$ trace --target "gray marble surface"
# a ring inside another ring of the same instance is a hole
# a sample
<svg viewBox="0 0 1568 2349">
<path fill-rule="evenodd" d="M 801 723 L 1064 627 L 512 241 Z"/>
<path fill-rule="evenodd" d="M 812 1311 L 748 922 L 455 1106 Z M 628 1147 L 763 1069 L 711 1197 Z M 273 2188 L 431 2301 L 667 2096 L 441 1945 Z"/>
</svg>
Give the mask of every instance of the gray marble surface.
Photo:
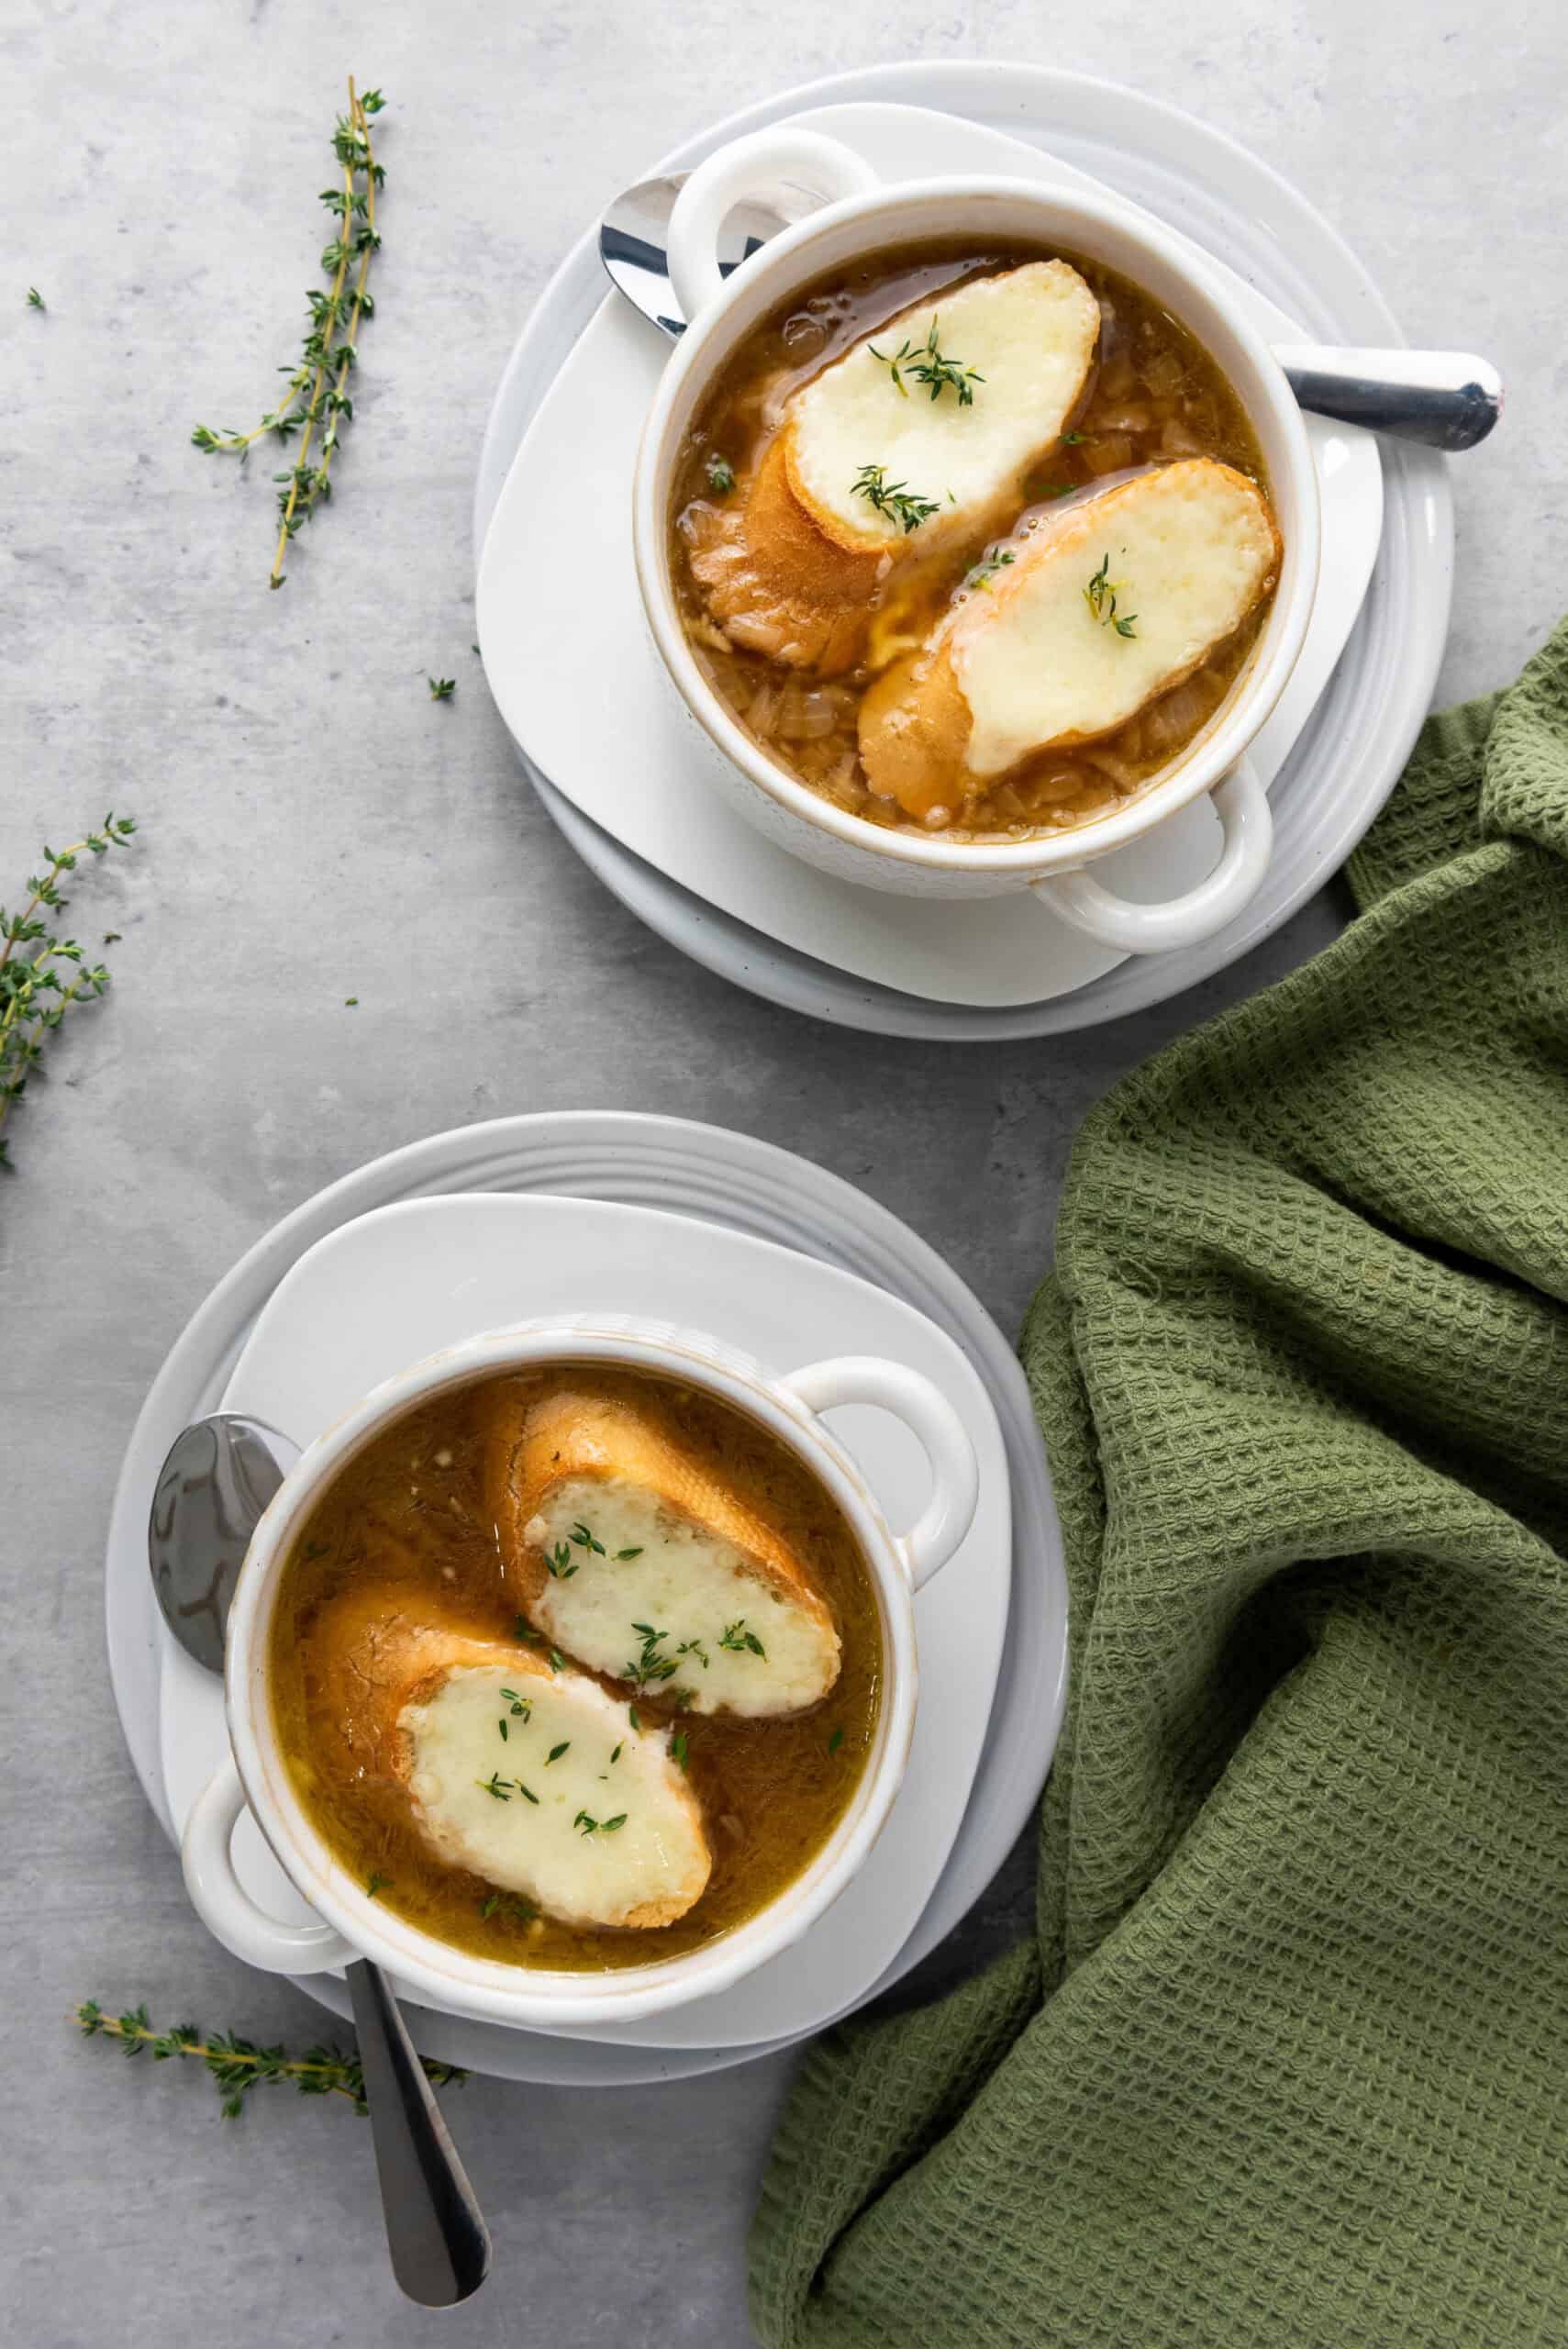
<svg viewBox="0 0 1568 2349">
<path fill-rule="evenodd" d="M 1223 980 L 1135 1021 L 1055 1042 L 960 1050 L 865 1040 L 760 1006 L 648 936 L 576 863 L 523 786 L 473 660 L 467 518 L 477 436 L 516 327 L 564 247 L 613 188 L 680 135 L 781 84 L 884 58 L 984 56 L 1054 63 L 1142 83 L 1259 149 L 1313 194 L 1386 288 L 1412 340 L 1466 342 L 1496 357 L 1512 390 L 1506 428 L 1458 469 L 1459 575 L 1445 695 L 1504 679 L 1558 616 L 1564 566 L 1558 141 L 1568 26 L 1553 1 L 1305 0 L 1267 9 L 1114 0 L 1066 16 L 1001 0 L 984 9 L 693 0 L 684 10 L 389 1 L 12 1 L 5 12 L 6 284 L 0 287 L 3 435 L 0 895 L 10 897 L 38 847 L 116 804 L 143 819 L 136 850 L 83 882 L 74 918 L 84 939 L 116 929 L 114 995 L 67 1036 L 11 1130 L 17 1171 L 0 1188 L 0 1552 L 10 1665 L 0 1683 L 5 1808 L 0 1978 L 6 2007 L 5 2336 L 31 2349 L 223 2337 L 239 2344 L 424 2342 L 436 2322 L 399 2302 L 383 2262 L 368 2137 L 346 2110 L 272 2096 L 229 2129 L 201 2079 L 79 2044 L 65 2018 L 82 1995 L 296 2042 L 318 2027 L 303 1998 L 234 1964 L 205 1936 L 127 1764 L 105 1673 L 99 1577 L 117 1461 L 149 1380 L 189 1314 L 232 1260 L 288 1208 L 362 1159 L 426 1131 L 510 1111 L 586 1105 L 655 1108 L 728 1122 L 804 1151 L 880 1197 L 945 1251 L 1008 1328 L 1042 1265 L 1070 1138 L 1087 1103 L 1164 1038 L 1290 967 L 1334 930 L 1331 893 Z M 789 2064 L 779 2059 L 677 2087 L 582 2095 L 473 2082 L 452 2115 L 497 2238 L 494 2282 L 442 2334 L 464 2343 L 744 2343 L 743 2229 Z M 190 450 L 191 423 L 250 421 L 290 350 L 316 250 L 328 123 L 348 69 L 387 89 L 385 249 L 340 498 L 268 596 L 270 483 Z M 926 1986 L 1021 1926 L 1029 1855 L 1021 1850 Z M 428 701 L 428 672 L 459 678 L 450 706 Z"/>
</svg>

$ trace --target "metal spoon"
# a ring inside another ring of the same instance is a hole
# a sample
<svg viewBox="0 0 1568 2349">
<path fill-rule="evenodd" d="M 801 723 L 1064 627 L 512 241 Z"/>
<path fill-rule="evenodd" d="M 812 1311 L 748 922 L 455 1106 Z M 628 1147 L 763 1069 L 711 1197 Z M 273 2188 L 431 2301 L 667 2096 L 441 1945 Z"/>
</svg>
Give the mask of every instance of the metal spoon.
<svg viewBox="0 0 1568 2349">
<path fill-rule="evenodd" d="M 454 2305 L 476 2292 L 488 2272 L 491 2248 L 487 2229 L 390 1987 L 379 1967 L 361 1959 L 347 1965 L 393 2271 L 404 2293 L 429 2308 Z M 149 1524 L 149 1559 L 157 1601 L 173 1635 L 198 1664 L 215 1672 L 222 1671 L 224 1636 L 234 1588 L 253 1530 L 300 1452 L 291 1440 L 261 1420 L 219 1412 L 185 1427 L 169 1452 L 157 1481 Z"/>
<path fill-rule="evenodd" d="M 1490 432 L 1501 413 L 1504 395 L 1500 374 L 1486 361 L 1467 353 L 1301 345 L 1277 346 L 1275 353 L 1302 408 L 1454 453 L 1475 445 Z M 643 181 L 616 197 L 602 216 L 599 235 L 601 260 L 613 283 L 640 312 L 671 339 L 680 336 L 685 323 L 667 272 L 666 238 L 670 212 L 688 173 L 677 173 Z M 772 236 L 817 207 L 819 198 L 801 186 L 782 183 L 734 207 L 720 234 L 719 267 L 726 277 Z"/>
</svg>

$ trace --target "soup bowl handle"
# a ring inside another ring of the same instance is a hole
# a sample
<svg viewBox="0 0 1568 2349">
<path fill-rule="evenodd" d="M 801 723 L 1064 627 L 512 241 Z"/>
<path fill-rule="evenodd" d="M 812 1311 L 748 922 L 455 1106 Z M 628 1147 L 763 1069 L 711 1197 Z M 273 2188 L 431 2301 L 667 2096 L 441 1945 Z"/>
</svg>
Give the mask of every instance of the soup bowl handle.
<svg viewBox="0 0 1568 2349">
<path fill-rule="evenodd" d="M 828 203 L 865 193 L 882 184 L 878 174 L 857 153 L 836 139 L 805 130 L 778 126 L 741 138 L 715 151 L 687 177 L 672 210 L 667 231 L 667 260 L 670 276 L 684 317 L 691 324 L 720 296 L 726 284 L 717 258 L 718 233 L 730 208 L 750 195 L 760 195 L 782 179 L 801 185 Z"/>
<path fill-rule="evenodd" d="M 1273 843 L 1272 818 L 1266 790 L 1248 760 L 1242 757 L 1214 789 L 1211 800 L 1221 827 L 1223 849 L 1214 871 L 1193 889 L 1162 903 L 1141 903 L 1118 896 L 1082 868 L 1032 882 L 1032 893 L 1068 924 L 1099 942 L 1126 953 L 1153 953 L 1197 943 L 1226 927 L 1255 895 L 1268 867 Z"/>
<path fill-rule="evenodd" d="M 777 1381 L 778 1387 L 817 1414 L 844 1404 L 860 1403 L 882 1408 L 904 1421 L 925 1450 L 931 1471 L 931 1492 L 913 1528 L 894 1541 L 914 1588 L 917 1590 L 947 1563 L 969 1531 L 978 1498 L 978 1464 L 973 1443 L 955 1408 L 929 1379 L 906 1366 L 873 1357 L 847 1356 L 813 1364 Z"/>
<path fill-rule="evenodd" d="M 203 1922 L 230 1953 L 261 1970 L 293 1975 L 317 1972 L 352 1962 L 360 1954 L 329 1925 L 290 1923 L 269 1915 L 242 1887 L 234 1868 L 229 1845 L 247 1798 L 232 1756 L 227 1758 L 192 1809 L 182 1839 L 182 1863 L 187 1892 Z"/>
</svg>

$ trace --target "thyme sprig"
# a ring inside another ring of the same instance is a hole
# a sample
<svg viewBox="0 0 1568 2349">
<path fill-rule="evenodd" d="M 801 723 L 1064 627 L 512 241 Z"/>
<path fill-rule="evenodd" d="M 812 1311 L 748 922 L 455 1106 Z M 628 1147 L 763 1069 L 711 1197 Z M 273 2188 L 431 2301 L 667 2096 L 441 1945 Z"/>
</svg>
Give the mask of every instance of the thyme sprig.
<svg viewBox="0 0 1568 2349">
<path fill-rule="evenodd" d="M 943 355 L 939 348 L 939 319 L 933 314 L 925 345 L 917 346 L 906 338 L 896 352 L 887 354 L 868 344 L 872 357 L 890 368 L 893 384 L 903 397 L 908 396 L 905 375 L 929 387 L 929 398 L 935 403 L 945 387 L 954 388 L 961 407 L 973 405 L 973 384 L 986 380 L 979 372 Z"/>
<path fill-rule="evenodd" d="M 20 911 L 9 917 L 0 907 L 0 1129 L 28 1085 L 29 1074 L 41 1058 L 47 1034 L 60 1026 L 72 1005 L 102 996 L 110 981 L 105 965 L 87 963 L 83 948 L 74 939 L 58 936 L 44 914 L 64 911 L 67 902 L 58 885 L 85 854 L 96 858 L 127 842 L 138 829 L 132 818 L 117 818 L 111 810 L 101 828 L 60 852 L 43 847 L 43 870 L 26 880 L 28 896 Z M 0 1166 L 10 1164 L 7 1143 L 0 1137 Z M 119 934 L 106 932 L 106 943 Z"/>
<path fill-rule="evenodd" d="M 1112 627 L 1118 637 L 1129 640 L 1134 637 L 1137 614 L 1118 615 L 1118 596 L 1124 591 L 1123 583 L 1112 583 L 1108 576 L 1109 554 L 1107 551 L 1101 565 L 1084 587 L 1084 594 L 1090 611 L 1097 623 Z"/>
<path fill-rule="evenodd" d="M 338 228 L 321 253 L 321 267 L 329 276 L 328 288 L 309 291 L 310 321 L 296 367 L 279 371 L 287 376 L 286 396 L 249 432 L 195 426 L 191 440 L 199 450 L 247 458 L 252 443 L 270 433 L 284 445 L 298 431 L 302 436 L 297 462 L 273 477 L 278 485 L 279 534 L 268 584 L 275 590 L 284 584 L 284 560 L 290 542 L 316 509 L 331 496 L 330 467 L 344 427 L 354 416 L 347 381 L 358 362 L 359 328 L 375 313 L 368 284 L 371 262 L 381 243 L 376 220 L 376 197 L 385 174 L 373 151 L 369 122 L 386 104 L 379 89 L 358 94 L 350 77 L 348 112 L 336 119 L 332 145 L 342 173 L 342 186 L 325 190 L 320 200 L 337 216 Z M 322 427 L 317 461 L 313 466 L 309 456 L 318 424 Z"/>
<path fill-rule="evenodd" d="M 989 553 L 973 566 L 962 583 L 964 589 L 989 592 L 991 583 L 1001 568 L 1012 566 L 1016 560 L 1014 552 L 1006 549 L 999 549 Z"/>
<path fill-rule="evenodd" d="M 282 2046 L 263 2046 L 238 2035 L 219 2032 L 205 2036 L 196 2025 L 183 2024 L 161 2033 L 151 2026 L 144 2005 L 117 2016 L 105 2011 L 97 2000 L 88 1999 L 76 2007 L 72 2019 L 85 2036 L 117 2040 L 128 2058 L 150 2052 L 156 2062 L 184 2057 L 199 2060 L 218 2087 L 223 2117 L 238 2118 L 248 2095 L 260 2085 L 291 2085 L 303 2096 L 338 2095 L 348 2099 L 361 2115 L 367 2110 L 361 2062 L 330 2044 L 312 2045 L 301 2057 L 290 2057 Z M 471 2076 L 466 2070 L 428 2057 L 420 2060 L 432 2086 L 462 2085 Z"/>
<path fill-rule="evenodd" d="M 29 285 L 28 289 L 27 301 L 28 306 L 40 311 L 47 311 L 47 304 L 36 286 Z"/>
<path fill-rule="evenodd" d="M 862 464 L 852 486 L 852 493 L 865 496 L 874 509 L 898 523 L 906 534 L 909 534 L 940 510 L 940 501 L 932 501 L 908 490 L 904 483 L 887 484 L 884 464 Z"/>
</svg>

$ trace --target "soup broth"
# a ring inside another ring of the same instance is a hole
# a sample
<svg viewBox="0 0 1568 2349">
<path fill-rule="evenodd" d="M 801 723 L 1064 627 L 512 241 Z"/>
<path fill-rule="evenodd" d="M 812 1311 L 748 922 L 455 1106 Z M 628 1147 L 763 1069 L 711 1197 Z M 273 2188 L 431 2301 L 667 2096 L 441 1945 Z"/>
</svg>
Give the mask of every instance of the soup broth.
<svg viewBox="0 0 1568 2349">
<path fill-rule="evenodd" d="M 329 1702 L 333 1659 L 327 1650 L 335 1603 L 358 1587 L 389 1588 L 400 1615 L 417 1620 L 422 1606 L 484 1638 L 523 1643 L 544 1655 L 548 1645 L 523 1618 L 515 1566 L 505 1557 L 484 1491 L 481 1419 L 499 1381 L 482 1382 L 435 1400 L 388 1428 L 334 1479 L 302 1528 L 283 1570 L 270 1635 L 270 1675 L 275 1722 L 291 1779 L 306 1814 L 342 1865 L 411 1925 L 477 1956 L 530 1966 L 595 1972 L 662 1961 L 703 1946 L 742 1922 L 786 1888 L 827 1842 L 857 1788 L 877 1727 L 883 1654 L 877 1598 L 858 1542 L 829 1496 L 784 1445 L 739 1410 L 674 1380 L 580 1364 L 573 1383 L 608 1397 L 656 1397 L 693 1453 L 750 1508 L 792 1544 L 830 1613 L 841 1644 L 839 1676 L 827 1697 L 806 1712 L 773 1719 L 686 1712 L 674 1681 L 639 1687 L 594 1675 L 617 1698 L 631 1698 L 640 1728 L 673 1728 L 713 1856 L 707 1887 L 684 1917 L 650 1930 L 568 1926 L 440 1856 L 420 1831 L 405 1783 L 364 1765 Z M 561 1385 L 562 1365 L 505 1382 L 524 1397 Z"/>
<path fill-rule="evenodd" d="M 896 660 L 921 646 L 955 601 L 988 593 L 1001 545 L 995 528 L 895 565 L 876 596 L 862 659 L 843 674 L 820 675 L 740 648 L 714 620 L 693 567 L 724 528 L 728 484 L 752 480 L 791 395 L 861 340 L 911 306 L 993 273 L 1047 258 L 1071 262 L 1098 299 L 1102 322 L 1095 362 L 1070 427 L 1025 480 L 1023 510 L 1006 528 L 1011 540 L 1059 508 L 1058 501 L 1135 469 L 1190 457 L 1216 458 L 1268 492 L 1262 456 L 1239 398 L 1212 356 L 1156 301 L 1122 276 L 1080 255 L 1012 242 L 981 247 L 954 243 L 885 250 L 795 295 L 751 331 L 724 368 L 694 421 L 678 465 L 671 515 L 671 570 L 684 627 L 700 668 L 730 714 L 773 760 L 826 800 L 872 823 L 904 830 L 935 829 L 952 841 L 1011 841 L 1095 820 L 1135 796 L 1206 729 L 1247 663 L 1267 614 L 1269 596 L 1192 674 L 1104 738 L 1039 752 L 1010 769 L 973 799 L 957 823 L 941 808 L 924 826 L 871 789 L 859 751 L 858 714 L 868 687 Z"/>
</svg>

